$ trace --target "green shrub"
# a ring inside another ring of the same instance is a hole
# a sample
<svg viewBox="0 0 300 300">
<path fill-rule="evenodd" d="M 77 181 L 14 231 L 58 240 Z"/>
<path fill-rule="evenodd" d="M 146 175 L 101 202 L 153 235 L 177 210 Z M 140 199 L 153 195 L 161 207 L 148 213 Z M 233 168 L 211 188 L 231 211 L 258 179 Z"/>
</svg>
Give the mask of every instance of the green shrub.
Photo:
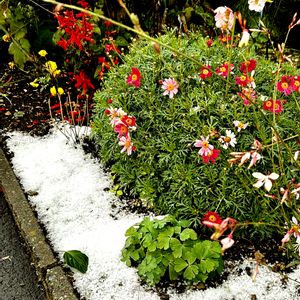
<svg viewBox="0 0 300 300">
<path fill-rule="evenodd" d="M 217 272 L 220 273 L 223 268 L 223 262 L 219 243 L 206 240 L 202 241 L 198 240 L 197 233 L 192 229 L 188 228 L 189 221 L 177 221 L 173 216 L 168 216 L 160 220 L 156 219 L 151 220 L 147 217 L 140 223 L 129 228 L 126 232 L 127 239 L 124 247 L 122 251 L 122 260 L 129 266 L 137 266 L 138 274 L 150 285 L 157 284 L 163 278 L 173 281 L 179 279 L 183 279 L 187 282 L 191 283 L 200 281 L 203 282 Z"/>
<path fill-rule="evenodd" d="M 169 45 L 193 59 L 187 58 L 161 46 L 159 50 L 146 40 L 140 40 L 132 45 L 123 65 L 111 70 L 103 88 L 95 94 L 96 109 L 93 127 L 100 150 L 99 154 L 103 162 L 119 177 L 120 185 L 131 196 L 138 196 L 156 209 L 157 213 L 169 213 L 191 221 L 194 226 L 198 225 L 203 214 L 208 211 L 218 211 L 222 217 L 230 216 L 241 222 L 251 222 L 255 225 L 248 228 L 247 233 L 269 236 L 297 213 L 295 193 L 289 193 L 289 198 L 282 201 L 282 189 L 292 191 L 299 180 L 299 163 L 293 159 L 294 154 L 299 148 L 299 90 L 286 96 L 275 89 L 282 75 L 297 75 L 296 70 L 288 65 L 278 65 L 255 55 L 250 48 L 233 48 L 215 40 L 210 48 L 206 45 L 207 40 L 198 34 L 182 35 L 178 37 L 171 33 L 159 37 L 159 41 Z M 130 131 L 131 140 L 137 149 L 130 155 L 122 152 L 107 112 L 110 107 L 123 109 L 127 114 L 136 118 L 136 131 Z M 256 96 L 246 105 L 238 94 L 243 89 L 235 83 L 235 78 L 241 76 L 239 68 L 243 62 L 254 58 L 257 62 L 254 76 Z M 216 149 L 221 150 L 214 163 L 206 163 L 199 154 L 194 142 L 202 137 L 209 137 L 209 141 Z M 234 64 L 234 73 L 227 78 L 213 73 L 211 78 L 203 79 L 199 77 L 200 65 L 211 64 L 211 70 L 215 70 L 227 60 Z M 252 186 L 257 180 L 252 176 L 252 172 L 260 172 L 264 174 L 277 173 L 279 178 L 273 181 L 273 186 L 270 192 Z M 179 86 L 179 91 L 172 99 L 163 95 L 161 81 L 168 78 L 175 78 Z M 241 166 L 241 153 L 245 154 L 256 151 L 263 157 L 251 169 L 247 168 L 251 159 Z M 223 148 L 219 141 L 220 136 L 224 136 L 227 129 L 236 135 L 237 143 L 234 147 Z M 126 82 L 133 66 L 141 72 L 140 88 Z M 284 110 L 278 114 L 264 109 L 271 99 L 280 99 Z M 237 120 L 248 124 L 247 128 L 240 131 L 232 123 Z M 276 226 L 262 226 L 270 223 Z M 254 144 L 255 139 L 261 142 Z"/>
</svg>

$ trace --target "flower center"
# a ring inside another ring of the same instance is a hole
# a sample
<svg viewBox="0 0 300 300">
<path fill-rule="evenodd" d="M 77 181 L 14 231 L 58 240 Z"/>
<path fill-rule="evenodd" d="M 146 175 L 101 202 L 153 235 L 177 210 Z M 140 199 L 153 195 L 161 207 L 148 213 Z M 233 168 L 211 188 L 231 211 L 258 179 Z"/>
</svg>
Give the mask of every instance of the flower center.
<svg viewBox="0 0 300 300">
<path fill-rule="evenodd" d="M 271 102 L 273 101 L 267 101 L 266 104 L 267 107 L 271 107 L 273 103 Z"/>
<path fill-rule="evenodd" d="M 167 90 L 170 91 L 174 90 L 174 85 L 170 83 L 169 85 L 168 83 Z"/>
<path fill-rule="evenodd" d="M 129 148 L 131 145 L 131 141 L 130 140 L 126 140 L 125 144 L 124 145 L 125 148 Z"/>
<path fill-rule="evenodd" d="M 203 141 L 205 142 L 202 142 L 202 147 L 204 148 L 208 148 L 209 145 L 207 141 Z"/>
<path fill-rule="evenodd" d="M 137 80 L 137 75 L 135 74 L 133 74 L 131 78 L 132 78 L 133 81 Z"/>
<path fill-rule="evenodd" d="M 206 69 L 204 69 L 203 72 L 204 75 L 206 75 L 210 72 Z"/>
<path fill-rule="evenodd" d="M 221 67 L 220 70 L 222 72 L 226 72 L 226 68 L 225 67 Z"/>
<path fill-rule="evenodd" d="M 243 129 L 244 125 L 241 121 L 238 126 L 238 127 Z"/>
<path fill-rule="evenodd" d="M 294 84 L 295 86 L 299 86 L 300 84 L 300 82 L 299 81 L 295 81 Z"/>
<path fill-rule="evenodd" d="M 276 103 L 275 102 L 274 109 L 277 110 L 279 109 L 279 105 Z"/>
<path fill-rule="evenodd" d="M 283 89 L 289 88 L 288 87 L 288 83 L 287 82 L 283 82 L 281 85 Z"/>
<path fill-rule="evenodd" d="M 214 215 L 210 215 L 208 219 L 210 220 L 208 221 L 215 222 L 217 220 L 215 216 Z"/>
<path fill-rule="evenodd" d="M 245 81 L 246 80 L 246 76 L 242 75 L 240 78 L 241 81 Z"/>
<path fill-rule="evenodd" d="M 127 127 L 126 126 L 122 126 L 121 128 L 121 132 L 124 133 L 128 132 L 127 131 Z"/>
<path fill-rule="evenodd" d="M 227 144 L 228 143 L 231 141 L 231 137 L 227 136 L 224 138 L 224 140 Z"/>
</svg>

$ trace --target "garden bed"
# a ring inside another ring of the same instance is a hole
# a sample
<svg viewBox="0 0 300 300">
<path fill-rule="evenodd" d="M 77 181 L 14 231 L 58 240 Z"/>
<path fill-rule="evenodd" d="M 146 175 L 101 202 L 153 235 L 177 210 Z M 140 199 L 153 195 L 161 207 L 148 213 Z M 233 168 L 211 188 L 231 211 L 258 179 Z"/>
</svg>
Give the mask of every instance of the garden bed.
<svg viewBox="0 0 300 300">
<path fill-rule="evenodd" d="M 143 215 L 126 213 L 121 208 L 119 199 L 109 190 L 112 186 L 111 178 L 103 170 L 98 161 L 85 154 L 82 149 L 68 143 L 59 130 L 53 130 L 49 135 L 40 138 L 17 132 L 11 133 L 7 143 L 8 147 L 14 154 L 12 161 L 15 172 L 20 180 L 32 206 L 36 211 L 40 221 L 45 227 L 54 250 L 62 257 L 63 252 L 76 249 L 86 253 L 89 258 L 89 267 L 86 274 L 74 272 L 74 284 L 82 297 L 90 300 L 103 299 L 221 299 L 279 299 L 299 299 L 299 285 L 300 267 L 287 274 L 283 275 L 271 271 L 271 265 L 260 265 L 256 281 L 251 280 L 256 266 L 254 257 L 247 258 L 243 261 L 236 262 L 227 260 L 224 272 L 228 274 L 228 278 L 216 287 L 203 289 L 203 285 L 197 287 L 201 289 L 188 290 L 179 294 L 174 288 L 161 289 L 157 292 L 141 283 L 134 269 L 126 267 L 120 260 L 120 254 L 125 241 L 124 233 L 129 227 L 142 219 Z M 239 253 L 238 245 L 228 251 Z"/>
</svg>

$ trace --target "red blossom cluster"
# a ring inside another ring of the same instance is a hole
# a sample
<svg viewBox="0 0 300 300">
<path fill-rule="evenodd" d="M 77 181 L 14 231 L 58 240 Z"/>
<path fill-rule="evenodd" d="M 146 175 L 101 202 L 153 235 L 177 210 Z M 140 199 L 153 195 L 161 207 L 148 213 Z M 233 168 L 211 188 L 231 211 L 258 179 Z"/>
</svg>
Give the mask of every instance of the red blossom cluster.
<svg viewBox="0 0 300 300">
<path fill-rule="evenodd" d="M 130 116 L 120 108 L 119 109 L 110 107 L 112 108 L 110 108 L 105 110 L 105 114 L 110 117 L 111 124 L 114 128 L 114 132 L 118 133 L 119 143 L 120 146 L 123 146 L 121 152 L 125 152 L 126 151 L 128 155 L 131 155 L 133 151 L 137 150 L 136 149 L 131 140 L 130 134 L 130 130 L 136 130 L 136 120 L 134 116 Z M 111 99 L 110 99 L 106 102 L 111 103 Z"/>
<path fill-rule="evenodd" d="M 126 82 L 128 85 L 132 85 L 136 87 L 137 88 L 141 87 L 140 86 L 141 76 L 140 72 L 138 68 L 132 67 L 132 68 L 131 72 L 126 81 Z"/>
<path fill-rule="evenodd" d="M 59 25 L 59 29 L 65 32 L 66 38 L 61 37 L 61 39 L 56 43 L 66 51 L 70 47 L 78 48 L 82 52 L 85 42 L 92 43 L 96 42 L 92 39 L 93 34 L 93 30 L 94 26 L 90 21 L 90 17 L 87 13 L 81 12 L 74 14 L 73 10 L 65 10 L 61 15 L 59 14 L 55 15 Z M 83 8 L 88 9 L 88 3 L 84 1 L 78 1 L 78 5 L 81 5 Z"/>
<path fill-rule="evenodd" d="M 280 80 L 276 85 L 278 91 L 283 93 L 287 96 L 291 94 L 293 92 L 298 92 L 300 88 L 300 76 L 293 76 L 283 75 Z"/>
<path fill-rule="evenodd" d="M 263 105 L 263 109 L 267 111 L 269 111 L 276 114 L 281 113 L 283 110 L 283 101 L 279 100 L 274 100 L 270 99 L 266 101 L 264 101 Z"/>
</svg>

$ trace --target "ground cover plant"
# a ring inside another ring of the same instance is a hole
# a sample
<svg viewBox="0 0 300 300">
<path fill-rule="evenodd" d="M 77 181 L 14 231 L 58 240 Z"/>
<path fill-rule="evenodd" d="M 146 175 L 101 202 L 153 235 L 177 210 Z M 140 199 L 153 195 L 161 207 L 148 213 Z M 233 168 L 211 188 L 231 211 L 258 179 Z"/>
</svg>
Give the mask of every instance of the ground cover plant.
<svg viewBox="0 0 300 300">
<path fill-rule="evenodd" d="M 249 42 L 250 34 L 245 22 L 240 14 L 234 14 L 228 7 L 219 7 L 215 12 L 216 26 L 221 29 L 221 38 L 213 40 L 196 33 L 178 35 L 175 31 L 159 36 L 157 43 L 151 43 L 146 39 L 141 39 L 132 45 L 123 65 L 111 70 L 102 90 L 95 93 L 95 100 L 97 104 L 93 127 L 100 150 L 100 157 L 118 178 L 121 185 L 131 197 L 139 197 L 159 213 L 172 214 L 179 219 L 188 219 L 191 226 L 199 232 L 205 230 L 205 226 L 214 230 L 212 240 L 223 238 L 223 247 L 228 248 L 233 245 L 233 230 L 239 236 L 250 238 L 277 238 L 278 247 L 299 258 L 299 159 L 299 71 L 285 59 L 283 43 L 277 47 L 278 61 L 274 62 L 257 55 Z M 234 25 L 239 23 L 243 35 L 234 35 Z M 298 24 L 295 15 L 289 27 L 288 32 Z M 265 27 L 259 31 L 269 34 Z M 166 44 L 172 48 L 166 48 L 158 44 Z"/>
</svg>

